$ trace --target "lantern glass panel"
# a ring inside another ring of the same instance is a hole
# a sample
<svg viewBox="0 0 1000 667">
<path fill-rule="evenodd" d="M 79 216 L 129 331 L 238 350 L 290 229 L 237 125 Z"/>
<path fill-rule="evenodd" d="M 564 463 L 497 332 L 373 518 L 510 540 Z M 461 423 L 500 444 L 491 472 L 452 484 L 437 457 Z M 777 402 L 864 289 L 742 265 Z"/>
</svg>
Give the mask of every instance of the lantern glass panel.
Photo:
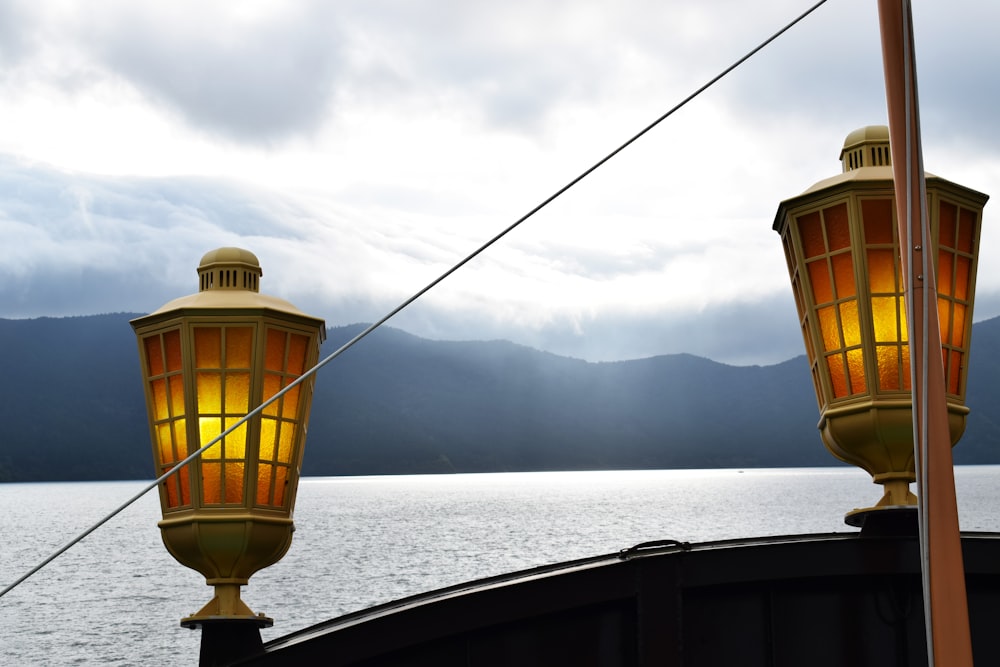
<svg viewBox="0 0 1000 667">
<path fill-rule="evenodd" d="M 221 434 L 222 430 L 221 425 L 221 421 L 219 417 L 199 417 L 199 425 L 201 445 L 203 446 Z M 201 455 L 202 459 L 218 459 L 222 458 L 222 444 L 221 441 L 211 446 Z"/>
<path fill-rule="evenodd" d="M 267 330 L 266 343 L 265 368 L 274 371 L 280 371 L 284 369 L 285 361 L 285 343 L 286 333 L 270 328 Z"/>
<path fill-rule="evenodd" d="M 274 460 L 274 453 L 276 449 L 277 437 L 277 424 L 276 420 L 266 418 L 261 421 L 261 436 L 259 450 L 259 458 L 263 461 L 270 461 Z"/>
<path fill-rule="evenodd" d="M 881 390 L 900 390 L 902 386 L 900 374 L 901 365 L 900 354 L 900 348 L 894 345 L 877 345 L 876 350 L 878 379 L 878 383 Z"/>
<path fill-rule="evenodd" d="M 201 465 L 203 501 L 206 504 L 221 504 L 222 500 L 221 493 L 222 491 L 221 464 L 217 462 L 203 461 Z"/>
<path fill-rule="evenodd" d="M 951 345 L 957 348 L 963 348 L 964 344 L 967 309 L 965 305 L 956 302 L 952 304 L 953 306 L 953 313 L 950 340 Z"/>
<path fill-rule="evenodd" d="M 958 394 L 960 389 L 960 378 L 961 374 L 963 353 L 956 350 L 952 350 L 948 353 L 949 361 L 947 366 L 948 370 L 947 377 L 947 391 L 953 394 Z"/>
<path fill-rule="evenodd" d="M 964 253 L 973 254 L 973 248 L 975 228 L 978 218 L 977 213 L 973 210 L 962 208 L 960 215 L 960 224 L 958 230 L 958 235 L 956 249 Z"/>
<path fill-rule="evenodd" d="M 288 347 L 288 357 L 285 371 L 290 374 L 293 374 L 297 377 L 306 371 L 305 365 L 308 341 L 308 337 L 300 334 L 289 334 Z"/>
<path fill-rule="evenodd" d="M 820 219 L 819 212 L 814 212 L 798 217 L 798 222 L 800 237 L 802 241 L 803 249 L 803 253 L 806 259 L 810 259 L 825 254 L 826 251 Z"/>
<path fill-rule="evenodd" d="M 969 324 L 969 300 L 971 296 L 973 260 L 972 254 L 978 216 L 975 211 L 947 201 L 941 201 L 938 208 L 939 247 L 937 269 L 938 295 L 938 311 L 942 340 L 942 357 L 945 373 L 946 389 L 950 394 L 961 395 L 962 366 L 965 352 L 965 340 Z"/>
<path fill-rule="evenodd" d="M 163 341 L 165 350 L 166 372 L 180 372 L 182 368 L 182 360 L 180 334 L 180 330 L 172 330 L 163 333 Z"/>
<path fill-rule="evenodd" d="M 831 258 L 833 265 L 834 280 L 836 288 L 836 294 L 838 299 L 848 298 L 856 295 L 856 289 L 854 277 L 854 270 L 851 252 L 834 255 Z"/>
<path fill-rule="evenodd" d="M 157 334 L 144 338 L 144 345 L 147 363 L 147 374 L 149 377 L 162 375 L 165 370 L 160 338 Z"/>
<path fill-rule="evenodd" d="M 195 356 L 195 367 L 200 368 L 221 368 L 221 341 L 222 331 L 220 327 L 199 327 L 194 330 Z"/>
<path fill-rule="evenodd" d="M 178 459 L 174 445 L 174 440 L 172 436 L 172 425 L 169 423 L 162 423 L 155 426 L 156 438 L 159 451 L 159 459 L 162 464 L 168 464 L 177 461 Z"/>
<path fill-rule="evenodd" d="M 851 247 L 850 230 L 847 203 L 842 203 L 823 209 L 823 218 L 826 229 L 829 253 Z"/>
<path fill-rule="evenodd" d="M 886 297 L 871 297 L 874 338 L 877 343 L 888 342 L 900 342 L 900 321 L 897 309 L 898 297 L 890 296 Z"/>
<path fill-rule="evenodd" d="M 224 457 L 228 459 L 246 459 L 247 433 L 247 423 L 245 422 L 238 426 L 230 433 L 224 437 L 223 442 Z M 239 422 L 239 418 L 229 417 L 225 421 L 225 425 L 227 429 L 233 427 Z"/>
<path fill-rule="evenodd" d="M 971 260 L 963 256 L 956 257 L 955 284 L 955 288 L 954 297 L 967 302 L 969 295 L 969 285 L 971 270 Z"/>
<path fill-rule="evenodd" d="M 822 304 L 831 302 L 834 300 L 832 284 L 830 280 L 828 266 L 825 259 L 820 259 L 807 264 L 815 304 Z"/>
<path fill-rule="evenodd" d="M 895 252 L 891 249 L 867 249 L 870 291 L 875 294 L 892 294 L 898 291 L 896 278 L 897 274 L 895 266 Z"/>
<path fill-rule="evenodd" d="M 186 440 L 183 433 L 185 412 L 183 380 L 180 374 L 180 330 L 175 329 L 148 335 L 142 339 L 142 347 L 145 354 L 148 389 L 147 393 L 152 421 L 153 450 L 158 476 L 168 472 L 175 463 L 187 455 Z M 165 507 L 170 510 L 190 503 L 190 497 L 181 485 L 182 481 L 186 482 L 190 473 L 186 468 L 161 484 Z"/>
<path fill-rule="evenodd" d="M 264 376 L 264 387 L 263 400 L 266 401 L 272 398 L 281 389 L 281 379 L 278 375 L 269 373 Z M 280 407 L 279 398 L 278 400 L 266 406 L 262 411 L 263 415 L 272 417 L 278 415 Z"/>
<path fill-rule="evenodd" d="M 180 497 L 179 501 L 181 507 L 191 505 L 191 492 L 190 469 L 189 467 L 185 467 L 173 477 L 179 483 L 180 489 Z"/>
<path fill-rule="evenodd" d="M 251 367 L 253 332 L 252 327 L 226 327 L 225 366 L 228 369 L 239 368 L 247 369 Z"/>
<path fill-rule="evenodd" d="M 300 444 L 299 423 L 302 388 L 298 384 L 262 410 L 260 446 L 258 452 L 258 473 L 255 504 L 270 507 L 283 507 L 287 500 L 286 490 L 297 456 L 297 448 Z M 266 331 L 263 388 L 263 400 L 267 401 L 305 372 L 310 337 L 270 326 Z"/>
<path fill-rule="evenodd" d="M 165 481 L 163 485 L 166 494 L 167 506 L 169 508 L 176 508 L 185 503 L 181 501 L 177 478 L 179 474 L 183 474 L 184 471 L 183 471 Z"/>
<path fill-rule="evenodd" d="M 939 239 L 940 245 L 949 248 L 956 248 L 957 207 L 953 204 L 943 201 L 939 207 Z"/>
<path fill-rule="evenodd" d="M 894 240 L 893 228 L 892 203 L 890 199 L 866 199 L 861 202 L 865 241 L 868 245 L 883 244 L 893 244 Z"/>
<path fill-rule="evenodd" d="M 288 480 L 288 468 L 283 466 L 275 466 L 275 472 L 274 491 L 272 505 L 277 506 L 283 506 L 285 499 L 285 493 Z"/>
<path fill-rule="evenodd" d="M 829 351 L 837 349 L 841 347 L 840 334 L 839 328 L 837 324 L 835 308 L 831 307 L 820 308 L 817 312 L 819 317 L 820 325 L 824 346 L 824 351 Z"/>
<path fill-rule="evenodd" d="M 158 378 L 150 380 L 151 397 L 154 419 L 158 421 L 168 419 L 169 415 L 169 404 L 167 398 L 167 378 Z"/>
<path fill-rule="evenodd" d="M 190 485 L 191 466 L 186 466 L 167 482 L 180 485 L 179 506 L 186 506 L 191 504 Z M 188 444 L 186 426 L 186 418 L 175 419 L 173 433 L 175 444 L 175 453 L 179 461 L 182 456 L 186 456 L 188 452 Z"/>
<path fill-rule="evenodd" d="M 256 498 L 256 504 L 261 505 L 269 505 L 271 497 L 271 488 L 273 465 L 266 463 L 260 463 L 258 467 L 257 493 Z"/>
<path fill-rule="evenodd" d="M 294 425 L 287 422 L 283 422 L 280 427 L 278 457 L 278 461 L 285 463 L 290 463 L 292 459 L 292 451 L 294 443 Z"/>
<path fill-rule="evenodd" d="M 941 247 L 939 254 L 939 258 L 937 270 L 937 283 L 939 294 L 954 296 L 954 284 L 953 280 L 954 268 L 954 257 L 953 253 Z"/>
<path fill-rule="evenodd" d="M 301 385 L 289 389 L 282 398 L 281 416 L 287 420 L 297 420 L 299 397 Z"/>
<path fill-rule="evenodd" d="M 228 461 L 225 464 L 225 503 L 242 503 L 243 499 L 243 491 L 245 475 L 245 465 L 243 461 Z"/>
<path fill-rule="evenodd" d="M 951 301 L 945 298 L 939 296 L 937 309 L 938 313 L 940 334 L 943 344 L 949 344 L 951 340 L 952 318 L 951 307 Z"/>
<path fill-rule="evenodd" d="M 242 325 L 220 327 L 202 326 L 193 329 L 200 447 L 219 437 L 225 430 L 233 426 L 251 409 L 251 374 L 254 328 Z M 203 501 L 207 504 L 242 504 L 245 496 L 248 429 L 245 423 L 229 433 L 202 454 L 202 483 Z"/>
<path fill-rule="evenodd" d="M 184 390 L 184 385 L 182 376 L 178 374 L 170 376 L 166 378 L 169 388 L 170 401 L 169 410 L 171 415 L 175 417 L 184 415 L 185 411 Z"/>
<path fill-rule="evenodd" d="M 250 378 L 250 372 L 228 372 L 226 376 L 225 399 L 225 414 L 246 414 L 249 410 Z"/>
<path fill-rule="evenodd" d="M 855 299 L 839 304 L 840 317 L 844 343 L 845 347 L 861 346 L 861 334 L 857 303 Z"/>
<path fill-rule="evenodd" d="M 196 377 L 196 388 L 198 403 L 198 410 L 199 414 L 220 414 L 222 410 L 222 375 L 218 372 L 203 372 L 198 373 Z"/>
<path fill-rule="evenodd" d="M 847 362 L 850 384 L 850 389 L 852 394 L 863 393 L 867 391 L 867 385 L 865 375 L 863 352 L 861 348 L 855 348 L 847 351 Z"/>
<path fill-rule="evenodd" d="M 826 356 L 834 398 L 840 398 L 848 396 L 849 392 L 845 365 L 841 353 Z"/>
</svg>

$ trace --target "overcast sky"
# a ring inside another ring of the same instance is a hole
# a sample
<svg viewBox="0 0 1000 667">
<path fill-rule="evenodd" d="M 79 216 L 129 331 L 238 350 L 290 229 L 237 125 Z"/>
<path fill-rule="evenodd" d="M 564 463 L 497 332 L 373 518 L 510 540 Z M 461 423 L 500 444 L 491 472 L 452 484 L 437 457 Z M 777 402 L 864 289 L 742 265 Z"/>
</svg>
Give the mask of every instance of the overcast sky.
<svg viewBox="0 0 1000 667">
<path fill-rule="evenodd" d="M 332 325 L 376 320 L 807 8 L 814 0 L 634 0 L 212 1 L 0 0 L 0 319 L 153 310 L 169 299 L 196 291 L 196 263 L 210 249 L 231 244 L 255 251 L 264 269 L 262 291 L 285 298 Z M 607 361 L 686 351 L 733 364 L 774 363 L 803 353 L 778 237 L 770 228 L 779 202 L 840 171 L 838 156 L 845 135 L 861 126 L 886 122 L 875 0 L 831 0 L 817 12 L 587 180 L 389 323 L 420 336 L 444 339 L 506 339 L 568 356 Z M 1000 127 L 997 122 L 1000 4 L 978 0 L 914 3 L 925 159 L 927 170 L 989 194 L 1000 195 Z M 983 233 L 976 320 L 1000 315 L 1000 235 L 988 204 Z"/>
</svg>

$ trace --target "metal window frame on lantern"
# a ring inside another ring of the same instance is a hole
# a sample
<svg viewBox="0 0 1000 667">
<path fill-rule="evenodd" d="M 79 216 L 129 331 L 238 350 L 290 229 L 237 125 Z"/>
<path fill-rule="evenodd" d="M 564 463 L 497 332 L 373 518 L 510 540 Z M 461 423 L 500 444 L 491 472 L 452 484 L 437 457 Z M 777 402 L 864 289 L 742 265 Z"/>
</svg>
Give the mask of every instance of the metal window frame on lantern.
<svg viewBox="0 0 1000 667">
<path fill-rule="evenodd" d="M 254 253 L 236 248 L 221 248 L 205 254 L 198 268 L 200 292 L 173 300 L 151 314 L 131 321 L 137 336 L 156 472 L 158 477 L 226 431 L 316 364 L 326 328 L 323 320 L 304 314 L 287 301 L 258 293 L 261 268 Z M 278 561 L 288 550 L 294 528 L 292 518 L 310 410 L 314 377 L 309 377 L 215 443 L 187 466 L 160 484 L 162 519 L 159 523 L 165 547 L 179 562 L 202 573 L 215 589 L 215 597 L 197 613 L 183 619 L 181 624 L 192 628 L 219 621 L 251 621 L 260 626 L 271 625 L 271 619 L 252 612 L 240 598 L 240 589 L 255 572 Z"/>
</svg>

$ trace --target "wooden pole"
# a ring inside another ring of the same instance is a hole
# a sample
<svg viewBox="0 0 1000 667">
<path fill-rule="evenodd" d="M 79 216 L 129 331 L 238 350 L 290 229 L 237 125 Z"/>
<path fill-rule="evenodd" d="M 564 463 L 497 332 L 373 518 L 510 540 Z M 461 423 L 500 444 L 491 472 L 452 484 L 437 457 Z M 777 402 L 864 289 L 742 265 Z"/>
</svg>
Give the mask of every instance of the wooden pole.
<svg viewBox="0 0 1000 667">
<path fill-rule="evenodd" d="M 925 616 L 930 666 L 964 667 L 973 665 L 961 541 L 959 530 L 939 328 L 936 279 L 929 226 L 920 134 L 910 0 L 878 0 L 896 201 L 908 318 L 914 421 L 914 439 Z"/>
</svg>

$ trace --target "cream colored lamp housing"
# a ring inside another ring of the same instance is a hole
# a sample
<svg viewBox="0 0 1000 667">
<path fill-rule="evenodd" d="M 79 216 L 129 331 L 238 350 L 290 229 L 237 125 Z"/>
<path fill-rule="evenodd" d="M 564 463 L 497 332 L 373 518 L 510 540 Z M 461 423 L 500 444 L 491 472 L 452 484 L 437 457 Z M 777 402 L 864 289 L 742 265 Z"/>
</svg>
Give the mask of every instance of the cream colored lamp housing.
<svg viewBox="0 0 1000 667">
<path fill-rule="evenodd" d="M 887 126 L 869 126 L 848 134 L 841 152 L 842 173 L 818 183 L 799 196 L 781 202 L 772 226 L 781 236 L 821 416 L 819 423 L 823 443 L 837 458 L 865 469 L 885 490 L 876 507 L 910 506 L 917 502 L 908 485 L 915 480 L 908 333 Z M 951 440 L 955 445 L 966 427 L 965 395 L 981 217 L 988 196 L 927 173 L 927 205 L 937 274 L 938 304 Z"/>
<path fill-rule="evenodd" d="M 137 337 L 157 476 L 161 476 L 301 376 L 316 363 L 325 332 L 324 321 L 304 314 L 286 301 L 258 293 L 262 271 L 255 255 L 239 248 L 221 248 L 205 254 L 198 269 L 199 292 L 170 302 L 151 314 L 131 321 Z M 240 598 L 240 589 L 255 572 L 278 561 L 290 546 L 293 529 L 292 517 L 314 384 L 312 376 L 283 395 L 160 485 L 161 536 L 169 552 L 181 563 L 200 572 L 215 589 L 215 597 L 199 612 L 182 620 L 182 625 L 194 628 L 211 619 L 253 619 L 263 627 L 271 624 L 270 619 L 253 613 Z"/>
</svg>

